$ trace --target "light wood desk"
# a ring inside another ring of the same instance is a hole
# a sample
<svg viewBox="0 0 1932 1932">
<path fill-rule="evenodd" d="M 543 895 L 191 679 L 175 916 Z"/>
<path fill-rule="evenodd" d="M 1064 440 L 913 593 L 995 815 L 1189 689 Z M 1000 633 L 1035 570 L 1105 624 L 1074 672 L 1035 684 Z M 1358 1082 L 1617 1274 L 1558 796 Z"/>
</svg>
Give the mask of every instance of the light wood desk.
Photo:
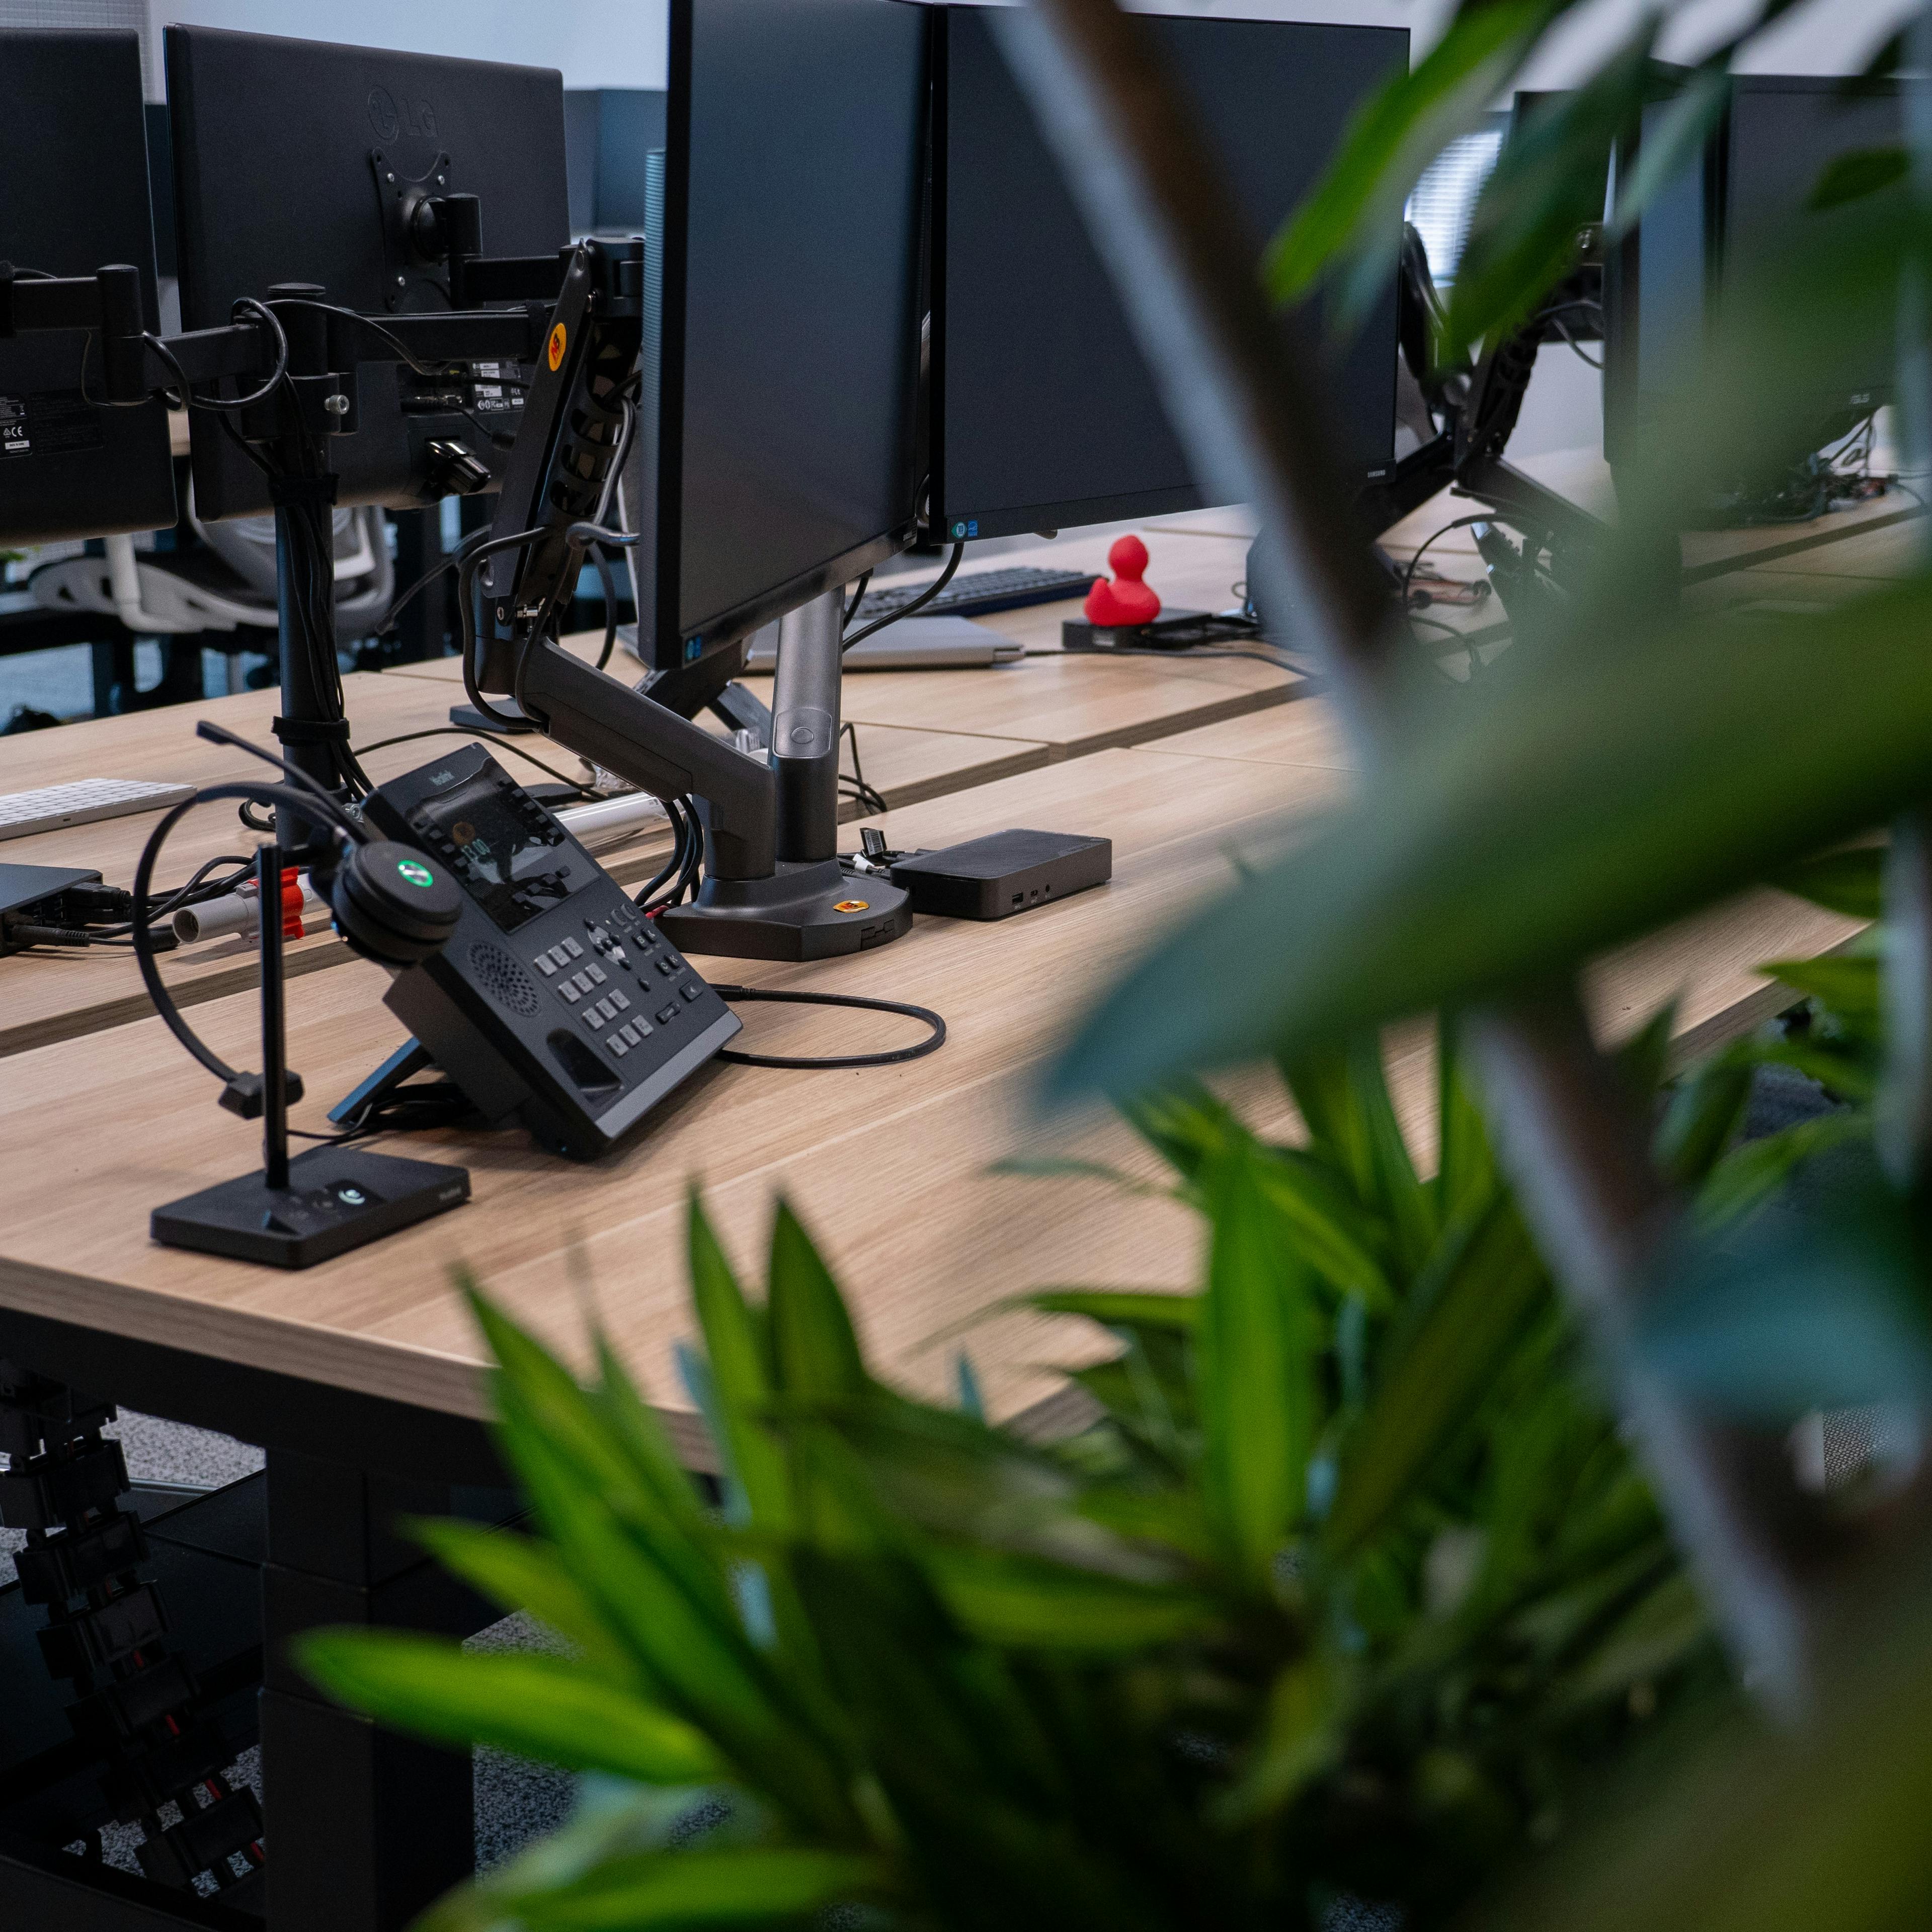
<svg viewBox="0 0 1932 1932">
<path fill-rule="evenodd" d="M 279 694 L 268 690 L 74 724 L 0 740 L 0 783 L 13 790 L 106 775 L 207 784 L 238 777 L 274 778 L 261 761 L 196 736 L 196 723 L 208 718 L 272 748 L 269 723 L 279 710 Z M 0 958 L 0 1056 L 126 1022 L 151 1010 L 134 961 L 124 950 L 19 953 Z M 961 733 L 867 727 L 860 738 L 865 775 L 891 803 L 910 802 L 1048 762 L 1046 744 Z M 0 862 L 86 867 L 126 886 L 158 815 L 148 812 L 0 842 Z M 385 674 L 356 674 L 344 680 L 346 709 L 358 740 L 369 745 L 409 733 L 445 730 L 452 693 L 442 682 Z M 178 1000 L 190 1006 L 253 986 L 258 968 L 253 944 L 230 940 L 164 955 L 161 969 Z M 179 882 L 208 858 L 252 853 L 256 840 L 238 822 L 232 805 L 222 802 L 190 814 L 170 837 L 158 883 Z M 596 848 L 599 859 L 622 884 L 640 883 L 658 870 L 669 843 L 661 820 Z M 365 766 L 378 782 L 403 773 L 470 737 L 458 734 L 410 740 L 368 754 Z M 546 776 L 517 754 L 522 746 L 554 770 L 573 777 L 578 762 L 564 749 L 534 736 L 491 745 L 508 770 L 526 782 L 547 783 Z M 286 969 L 292 976 L 342 963 L 350 956 L 323 925 L 289 947 Z"/>
<path fill-rule="evenodd" d="M 805 1074 L 716 1066 L 616 1154 L 585 1167 L 541 1155 L 521 1133 L 411 1137 L 411 1150 L 462 1160 L 476 1175 L 475 1204 L 368 1250 L 293 1276 L 160 1249 L 146 1239 L 148 1208 L 250 1165 L 255 1134 L 215 1109 L 212 1084 L 154 1020 L 20 1057 L 0 1097 L 0 1306 L 459 1416 L 480 1412 L 477 1348 L 445 1274 L 451 1261 L 470 1259 L 518 1313 L 570 1348 L 581 1342 L 574 1270 L 586 1269 L 613 1336 L 660 1400 L 678 1401 L 669 1351 L 688 1330 L 680 1248 L 683 1189 L 701 1179 L 729 1244 L 749 1264 L 778 1193 L 794 1198 L 823 1239 L 882 1369 L 928 1394 L 946 1385 L 951 1328 L 1026 1285 L 1056 1280 L 1181 1282 L 1194 1267 L 1194 1229 L 1180 1210 L 1085 1184 L 996 1177 L 988 1163 L 1044 1142 L 1026 1109 L 1031 1082 L 1084 1003 L 1192 902 L 1226 884 L 1230 848 L 1271 844 L 1349 783 L 1334 766 L 1257 758 L 1111 750 L 891 814 L 885 830 L 898 843 L 1030 824 L 1106 832 L 1116 842 L 1113 884 L 998 927 L 922 920 L 907 940 L 850 961 L 746 969 L 747 980 L 917 1000 L 944 1013 L 951 1036 L 940 1054 L 894 1069 Z M 1592 1001 L 1606 1034 L 1621 1034 L 1669 998 L 1680 998 L 1679 1026 L 1705 1028 L 1754 992 L 1764 957 L 1819 950 L 1852 931 L 1851 923 L 1770 894 L 1620 952 L 1592 974 Z M 399 1041 L 401 1030 L 379 1004 L 382 976 L 358 962 L 300 986 L 291 998 L 291 1058 L 309 1086 L 304 1126 Z M 1040 1366 L 1066 1340 L 1011 1318 L 975 1332 L 970 1346 L 994 1413 L 1024 1412 L 1054 1386 Z M 900 1022 L 751 1009 L 748 1030 L 776 1052 L 826 1052 L 899 1036 Z M 256 1020 L 253 1000 L 216 1000 L 195 1016 L 219 1051 L 250 1059 Z M 1077 1134 L 1082 1150 L 1145 1168 L 1124 1130 L 1099 1120 Z M 1403 1111 L 1418 1124 L 1429 1103 L 1425 1067 L 1412 1048 L 1396 1068 Z M 87 1134 L 48 1138 L 50 1107 L 89 1120 Z M 1275 1125 L 1286 1111 L 1264 1082 L 1245 1082 Z"/>
<path fill-rule="evenodd" d="M 1915 521 L 1925 514 L 1924 506 L 1900 492 L 1834 511 L 1808 523 L 1736 530 L 1686 532 L 1682 539 L 1686 582 L 1693 583 L 1746 568 L 1804 558 L 1826 570 L 1837 570 L 1846 544 Z M 1592 514 L 1614 523 L 1617 503 L 1610 468 L 1597 449 L 1556 451 L 1514 460 L 1522 472 Z M 1397 557 L 1408 556 L 1450 521 L 1480 512 L 1480 505 L 1444 490 L 1382 536 L 1382 547 Z M 1448 574 L 1464 574 L 1476 551 L 1473 538 L 1467 529 L 1448 532 L 1430 546 L 1428 556 Z M 1236 527 L 1224 512 L 1222 526 Z M 1816 558 L 1823 550 L 1833 561 Z"/>
</svg>

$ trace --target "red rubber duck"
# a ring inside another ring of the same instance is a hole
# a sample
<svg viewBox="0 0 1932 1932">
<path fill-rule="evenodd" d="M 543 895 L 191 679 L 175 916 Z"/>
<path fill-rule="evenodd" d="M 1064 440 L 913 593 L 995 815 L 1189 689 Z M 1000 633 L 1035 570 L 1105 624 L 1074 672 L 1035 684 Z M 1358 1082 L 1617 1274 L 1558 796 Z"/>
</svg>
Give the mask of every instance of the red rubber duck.
<svg viewBox="0 0 1932 1932">
<path fill-rule="evenodd" d="M 1162 608 L 1160 597 L 1142 580 L 1150 560 L 1145 544 L 1136 536 L 1126 535 L 1118 539 L 1110 548 L 1108 560 L 1114 577 L 1096 581 L 1083 604 L 1086 617 L 1096 626 L 1116 628 L 1148 624 L 1159 617 Z"/>
</svg>

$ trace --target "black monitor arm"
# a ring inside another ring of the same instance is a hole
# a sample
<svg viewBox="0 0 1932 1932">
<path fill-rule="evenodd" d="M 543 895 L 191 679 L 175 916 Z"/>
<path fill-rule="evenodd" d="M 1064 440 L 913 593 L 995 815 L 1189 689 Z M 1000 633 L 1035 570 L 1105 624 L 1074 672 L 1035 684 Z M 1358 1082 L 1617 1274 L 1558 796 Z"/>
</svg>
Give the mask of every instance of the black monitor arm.
<svg viewBox="0 0 1932 1932">
<path fill-rule="evenodd" d="M 632 392 L 642 337 L 641 248 L 618 252 L 588 242 L 572 250 L 503 482 L 488 555 L 482 565 L 482 611 L 470 645 L 466 673 L 476 692 L 511 695 L 554 741 L 664 798 L 690 794 L 704 806 L 708 872 L 716 879 L 769 878 L 776 866 L 776 781 L 770 766 L 560 649 L 556 628 L 625 451 L 634 416 Z"/>
</svg>

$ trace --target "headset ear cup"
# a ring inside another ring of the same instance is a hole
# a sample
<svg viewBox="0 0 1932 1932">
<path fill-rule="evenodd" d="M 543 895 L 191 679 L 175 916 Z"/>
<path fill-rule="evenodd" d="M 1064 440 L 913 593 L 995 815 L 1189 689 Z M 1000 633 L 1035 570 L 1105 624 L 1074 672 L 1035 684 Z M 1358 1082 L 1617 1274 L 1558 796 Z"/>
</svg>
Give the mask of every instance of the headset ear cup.
<svg viewBox="0 0 1932 1932">
<path fill-rule="evenodd" d="M 416 849 L 394 842 L 377 841 L 357 847 L 344 856 L 330 891 L 330 902 L 338 928 L 353 950 L 381 964 L 400 968 L 418 964 L 439 952 L 455 928 L 463 904 L 460 892 L 450 877 Z"/>
</svg>

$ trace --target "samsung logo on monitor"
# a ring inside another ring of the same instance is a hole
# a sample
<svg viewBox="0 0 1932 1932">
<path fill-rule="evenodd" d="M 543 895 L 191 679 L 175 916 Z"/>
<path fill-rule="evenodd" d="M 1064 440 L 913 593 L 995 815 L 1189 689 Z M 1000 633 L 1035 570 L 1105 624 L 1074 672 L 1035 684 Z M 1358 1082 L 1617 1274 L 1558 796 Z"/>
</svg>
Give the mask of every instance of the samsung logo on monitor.
<svg viewBox="0 0 1932 1932">
<path fill-rule="evenodd" d="M 434 110 L 427 101 L 404 102 L 400 107 L 396 98 L 386 88 L 378 86 L 371 90 L 368 98 L 368 119 L 380 139 L 393 141 L 400 134 L 426 138 L 434 138 L 437 132 Z"/>
</svg>

